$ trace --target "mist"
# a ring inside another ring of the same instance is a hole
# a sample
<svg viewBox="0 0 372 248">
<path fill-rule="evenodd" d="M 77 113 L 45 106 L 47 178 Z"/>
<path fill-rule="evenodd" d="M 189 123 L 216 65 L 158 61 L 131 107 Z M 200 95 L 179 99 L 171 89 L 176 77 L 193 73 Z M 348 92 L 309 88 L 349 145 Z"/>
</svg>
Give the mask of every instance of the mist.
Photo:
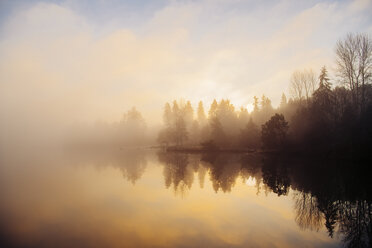
<svg viewBox="0 0 372 248">
<path fill-rule="evenodd" d="M 160 125 L 163 104 L 174 99 L 188 99 L 195 106 L 201 99 L 207 107 L 215 99 L 229 99 L 237 108 L 252 106 L 254 96 L 264 94 L 270 98 L 274 106 L 278 106 L 282 92 L 287 92 L 291 72 L 297 68 L 319 68 L 332 62 L 332 45 L 329 40 L 337 40 L 342 29 L 371 30 L 364 19 L 356 19 L 345 28 L 344 23 L 352 16 L 365 16 L 371 6 L 370 2 L 321 3 L 310 6 L 301 2 L 302 8 L 285 11 L 286 2 L 280 2 L 273 5 L 253 6 L 253 13 L 249 16 L 233 10 L 237 7 L 248 8 L 247 4 L 203 1 L 199 2 L 164 2 L 158 5 L 150 5 L 145 14 L 138 9 L 130 11 L 129 3 L 123 3 L 124 14 L 111 9 L 104 15 L 92 15 L 95 8 L 105 7 L 93 4 L 89 10 L 82 5 L 66 2 L 52 3 L 15 1 L 14 3 L 1 2 L 3 9 L 9 11 L 1 15 L 0 38 L 0 87 L 1 143 L 7 147 L 28 143 L 37 144 L 36 140 L 47 143 L 60 139 L 69 133 L 71 125 L 93 125 L 97 122 L 111 123 L 120 122 L 126 112 L 135 106 L 143 116 L 148 127 Z M 311 36 L 321 40 L 315 43 L 311 42 L 309 28 L 314 31 Z M 280 20 L 265 18 L 275 13 Z M 288 35 L 296 31 L 296 37 Z M 321 25 L 319 19 L 328 23 Z M 254 25 L 258 22 L 262 23 L 260 27 Z"/>
<path fill-rule="evenodd" d="M 254 1 L 248 0 L 104 0 L 0 0 L 0 247 L 273 247 L 367 247 L 371 245 L 372 195 L 369 171 L 372 146 L 372 0 L 366 0 L 305 0 Z"/>
</svg>

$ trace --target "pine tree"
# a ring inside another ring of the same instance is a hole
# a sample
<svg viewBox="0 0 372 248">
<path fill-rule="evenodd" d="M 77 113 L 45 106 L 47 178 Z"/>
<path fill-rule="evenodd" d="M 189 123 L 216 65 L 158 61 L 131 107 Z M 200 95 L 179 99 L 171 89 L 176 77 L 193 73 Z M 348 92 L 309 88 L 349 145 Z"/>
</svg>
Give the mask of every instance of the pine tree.
<svg viewBox="0 0 372 248">
<path fill-rule="evenodd" d="M 227 142 L 226 135 L 221 124 L 221 123 L 217 117 L 215 117 L 210 121 L 211 129 L 211 139 L 219 146 L 225 146 Z"/>
<path fill-rule="evenodd" d="M 167 102 L 164 107 L 163 119 L 165 126 L 170 126 L 172 122 L 172 111 L 169 103 Z"/>
<path fill-rule="evenodd" d="M 208 113 L 208 118 L 210 119 L 214 119 L 212 118 L 216 117 L 217 113 L 218 104 L 216 100 L 214 99 L 211 105 L 210 109 Z"/>
<path fill-rule="evenodd" d="M 313 97 L 315 106 L 323 112 L 327 114 L 332 114 L 332 109 L 331 109 L 334 104 L 334 98 L 333 93 L 331 88 L 331 84 L 328 77 L 328 73 L 326 68 L 327 67 L 323 66 L 319 77 L 319 85 L 318 89 L 314 92 Z"/>
<path fill-rule="evenodd" d="M 201 100 L 198 105 L 197 112 L 197 116 L 199 123 L 199 124 L 204 125 L 205 121 L 206 121 L 206 117 L 203 105 L 203 103 Z"/>
<path fill-rule="evenodd" d="M 287 98 L 285 94 L 283 92 L 282 94 L 281 101 L 279 107 L 280 109 L 284 109 L 287 105 Z"/>
<path fill-rule="evenodd" d="M 258 112 L 259 110 L 259 104 L 258 99 L 255 95 L 254 98 L 254 104 L 253 102 L 254 109 L 253 110 L 254 112 Z"/>
</svg>

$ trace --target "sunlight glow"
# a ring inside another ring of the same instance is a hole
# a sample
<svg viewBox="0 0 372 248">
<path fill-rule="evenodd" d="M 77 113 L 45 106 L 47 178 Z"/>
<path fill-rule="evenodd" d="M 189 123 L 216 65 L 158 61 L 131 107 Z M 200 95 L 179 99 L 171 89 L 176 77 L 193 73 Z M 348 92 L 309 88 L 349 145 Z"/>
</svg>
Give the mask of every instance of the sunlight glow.
<svg viewBox="0 0 372 248">
<path fill-rule="evenodd" d="M 249 113 L 251 113 L 252 112 L 254 108 L 253 103 L 250 103 L 246 105 L 246 108 Z"/>
<path fill-rule="evenodd" d="M 253 177 L 249 177 L 247 181 L 246 179 L 246 182 L 245 182 L 247 186 L 251 186 L 252 187 L 256 185 L 256 179 Z"/>
</svg>

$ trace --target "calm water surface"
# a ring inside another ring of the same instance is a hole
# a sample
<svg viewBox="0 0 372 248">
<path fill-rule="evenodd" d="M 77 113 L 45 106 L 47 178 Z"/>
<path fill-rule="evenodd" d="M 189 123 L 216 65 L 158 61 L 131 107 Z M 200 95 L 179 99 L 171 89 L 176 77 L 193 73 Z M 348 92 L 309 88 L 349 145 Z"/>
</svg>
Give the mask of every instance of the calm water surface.
<svg viewBox="0 0 372 248">
<path fill-rule="evenodd" d="M 371 240 L 371 191 L 363 184 L 365 172 L 358 174 L 341 163 L 336 163 L 283 158 L 279 156 L 228 154 L 194 154 L 166 153 L 154 150 L 141 150 L 98 149 L 92 150 L 56 152 L 47 151 L 2 157 L 0 168 L 1 202 L 0 209 L 1 244 L 5 247 L 337 247 L 344 246 L 369 247 Z"/>
</svg>

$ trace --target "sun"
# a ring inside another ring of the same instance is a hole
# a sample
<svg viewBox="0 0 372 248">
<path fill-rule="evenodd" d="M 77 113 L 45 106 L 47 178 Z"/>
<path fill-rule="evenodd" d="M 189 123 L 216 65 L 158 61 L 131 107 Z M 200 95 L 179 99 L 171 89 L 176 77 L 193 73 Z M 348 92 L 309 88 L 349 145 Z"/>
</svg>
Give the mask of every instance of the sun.
<svg viewBox="0 0 372 248">
<path fill-rule="evenodd" d="M 252 103 L 250 103 L 246 105 L 246 108 L 249 113 L 251 113 L 253 111 L 254 107 Z"/>
</svg>

